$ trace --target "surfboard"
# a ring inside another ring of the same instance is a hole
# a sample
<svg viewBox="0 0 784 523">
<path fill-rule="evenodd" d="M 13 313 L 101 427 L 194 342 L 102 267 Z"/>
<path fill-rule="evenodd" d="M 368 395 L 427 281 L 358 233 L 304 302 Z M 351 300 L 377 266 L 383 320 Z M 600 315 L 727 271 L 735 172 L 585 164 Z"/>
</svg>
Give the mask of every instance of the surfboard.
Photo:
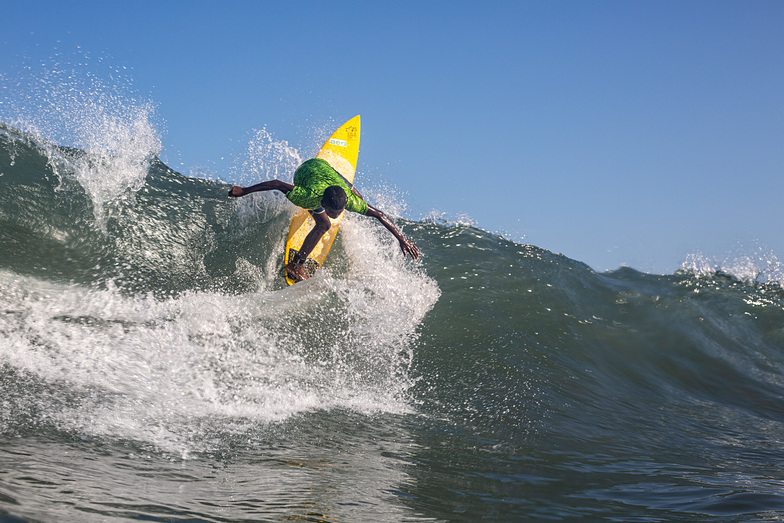
<svg viewBox="0 0 784 523">
<path fill-rule="evenodd" d="M 357 115 L 338 128 L 324 143 L 316 157 L 326 160 L 349 184 L 353 184 L 358 156 L 360 137 L 360 116 Z M 315 225 L 315 221 L 307 210 L 299 208 L 291 220 L 284 251 L 284 268 L 299 250 L 308 234 Z M 336 218 L 331 220 L 331 228 L 320 240 L 308 257 L 305 263 L 305 269 L 308 275 L 312 277 L 323 264 L 332 246 L 345 213 L 345 211 Z M 296 282 L 289 278 L 284 269 L 284 275 L 288 284 L 292 285 Z"/>
</svg>

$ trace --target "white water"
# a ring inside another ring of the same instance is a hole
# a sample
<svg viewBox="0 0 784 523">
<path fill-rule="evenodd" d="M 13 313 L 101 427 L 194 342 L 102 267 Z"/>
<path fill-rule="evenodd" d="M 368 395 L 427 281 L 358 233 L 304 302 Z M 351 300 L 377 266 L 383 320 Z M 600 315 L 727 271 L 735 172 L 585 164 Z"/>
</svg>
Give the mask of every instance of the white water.
<svg viewBox="0 0 784 523">
<path fill-rule="evenodd" d="M 192 450 L 203 450 L 198 427 L 205 418 L 215 417 L 240 423 L 274 422 L 314 409 L 346 408 L 363 412 L 402 412 L 408 410 L 406 391 L 411 384 L 406 373 L 418 324 L 438 298 L 437 286 L 422 273 L 383 252 L 388 249 L 368 224 L 347 222 L 344 231 L 351 268 L 347 276 L 335 279 L 325 271 L 311 280 L 291 288 L 237 296 L 197 291 L 163 301 L 147 296 L 127 296 L 114 289 L 103 290 L 47 282 L 0 272 L 0 332 L 0 361 L 78 399 L 53 411 L 48 404 L 56 398 L 41 396 L 39 406 L 60 430 L 147 442 L 166 451 L 185 455 Z"/>
<path fill-rule="evenodd" d="M 54 171 L 62 180 L 63 172 L 74 176 L 92 198 L 95 218 L 102 225 L 110 203 L 120 197 L 131 196 L 142 187 L 151 161 L 161 154 L 161 134 L 156 123 L 155 106 L 151 101 L 138 99 L 131 78 L 125 72 L 107 65 L 99 58 L 90 66 L 87 56 L 77 55 L 74 63 L 55 55 L 51 62 L 26 67 L 7 81 L 13 87 L 3 91 L 0 119 L 36 139 L 36 143 L 47 156 Z M 76 148 L 87 154 L 63 152 L 50 144 Z"/>
<path fill-rule="evenodd" d="M 394 238 L 372 219 L 351 215 L 342 224 L 341 239 L 334 248 L 331 262 L 315 278 L 288 288 L 281 288 L 278 262 L 284 231 L 269 231 L 282 241 L 258 259 L 239 260 L 236 270 L 257 278 L 255 291 L 241 296 L 196 290 L 165 299 L 124 293 L 107 280 L 88 286 L 47 281 L 0 271 L 0 360 L 24 383 L 31 379 L 34 384 L 9 391 L 0 416 L 0 432 L 12 432 L 22 417 L 35 418 L 35 424 L 98 439 L 138 441 L 179 457 L 211 449 L 214 430 L 240 432 L 262 423 L 275 423 L 306 412 L 338 408 L 364 413 L 400 413 L 412 410 L 407 393 L 413 382 L 407 376 L 419 325 L 440 295 L 437 285 L 400 252 Z M 240 218 L 239 235 L 252 232 L 291 212 L 292 205 L 268 193 L 226 202 Z M 134 186 L 112 162 L 95 165 L 100 178 L 120 187 Z M 160 234 L 165 221 L 133 237 L 134 244 L 160 244 L 159 237 L 145 239 L 144 234 Z M 94 201 L 104 186 L 83 185 Z M 270 145 L 281 149 L 281 144 L 270 140 Z"/>
<path fill-rule="evenodd" d="M 365 413 L 409 411 L 407 392 L 412 384 L 407 374 L 418 326 L 440 295 L 436 284 L 399 252 L 395 239 L 370 219 L 351 216 L 343 222 L 342 237 L 332 256 L 341 276 L 332 275 L 328 266 L 312 280 L 281 290 L 278 262 L 285 231 L 269 230 L 271 251 L 255 259 L 239 259 L 236 270 L 257 279 L 256 292 L 240 295 L 194 291 L 165 299 L 122 292 L 107 280 L 88 287 L 42 280 L 0 271 L 0 363 L 36 385 L 17 388 L 1 403 L 0 432 L 11 432 L 22 417 L 34 417 L 37 424 L 84 436 L 142 442 L 181 456 L 210 448 L 210 427 L 240 431 L 259 423 L 274 423 L 311 410 L 342 408 Z M 29 92 L 6 95 L 3 109 L 7 122 L 42 140 L 37 143 L 62 181 L 64 175 L 75 178 L 91 198 L 96 225 L 101 226 L 114 200 L 134 195 L 144 185 L 151 159 L 160 153 L 160 134 L 156 127 L 153 103 L 135 100 L 130 83 L 120 72 L 107 84 L 86 67 L 45 64 L 42 70 L 30 70 Z M 241 162 L 241 183 L 247 184 L 273 178 L 290 179 L 302 159 L 298 150 L 264 130 L 255 133 Z M 238 236 L 263 228 L 294 209 L 281 195 L 268 193 L 226 202 L 239 219 Z M 142 226 L 127 249 L 141 251 L 152 260 L 165 254 L 179 260 L 205 253 L 145 252 L 145 245 L 169 245 L 159 240 L 166 222 Z M 48 142 L 77 147 L 86 153 L 64 153 Z"/>
<path fill-rule="evenodd" d="M 683 263 L 681 269 L 689 273 L 699 276 L 711 276 L 718 271 L 729 275 L 746 283 L 773 283 L 781 285 L 784 281 L 784 265 L 772 251 L 763 247 L 758 247 L 751 249 L 739 245 L 736 252 L 728 254 L 722 258 L 708 257 L 701 253 L 690 254 Z"/>
</svg>

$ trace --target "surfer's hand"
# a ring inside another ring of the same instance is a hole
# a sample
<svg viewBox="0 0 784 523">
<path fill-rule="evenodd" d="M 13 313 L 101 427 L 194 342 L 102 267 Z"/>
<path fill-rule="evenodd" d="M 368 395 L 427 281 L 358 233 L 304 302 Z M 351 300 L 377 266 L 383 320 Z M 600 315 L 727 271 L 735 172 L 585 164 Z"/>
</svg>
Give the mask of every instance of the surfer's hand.
<svg viewBox="0 0 784 523">
<path fill-rule="evenodd" d="M 288 273 L 289 278 L 297 282 L 302 281 L 309 278 L 305 268 L 304 264 L 297 264 L 291 261 L 285 268 L 287 275 Z"/>
<path fill-rule="evenodd" d="M 404 256 L 411 255 L 412 260 L 417 260 L 419 257 L 419 250 L 411 241 L 404 237 L 401 237 L 399 240 L 401 250 L 403 251 Z"/>
<path fill-rule="evenodd" d="M 243 187 L 235 186 L 229 191 L 228 196 L 231 197 L 239 197 L 244 195 L 244 191 Z"/>
</svg>

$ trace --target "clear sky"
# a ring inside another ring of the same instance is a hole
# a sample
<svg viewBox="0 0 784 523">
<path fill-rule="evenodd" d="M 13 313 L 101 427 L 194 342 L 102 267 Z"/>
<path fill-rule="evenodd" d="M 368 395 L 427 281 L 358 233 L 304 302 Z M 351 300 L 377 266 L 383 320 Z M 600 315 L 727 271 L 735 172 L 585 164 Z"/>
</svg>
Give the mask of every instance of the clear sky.
<svg viewBox="0 0 784 523">
<path fill-rule="evenodd" d="M 135 91 L 154 102 L 163 137 L 163 160 L 184 175 L 203 170 L 230 182 L 253 129 L 262 129 L 304 151 L 315 151 L 314 135 L 361 113 L 363 129 L 357 183 L 377 178 L 404 194 L 408 218 L 419 219 L 435 210 L 450 218 L 468 216 L 480 227 L 581 260 L 600 271 L 625 264 L 644 271 L 671 273 L 693 252 L 720 259 L 729 255 L 767 253 L 784 260 L 784 1 L 511 1 L 280 2 L 222 1 L 4 2 L 0 8 L 0 82 L 8 83 L 14 71 L 57 57 L 76 62 L 79 56 L 100 57 L 131 79 Z"/>
</svg>

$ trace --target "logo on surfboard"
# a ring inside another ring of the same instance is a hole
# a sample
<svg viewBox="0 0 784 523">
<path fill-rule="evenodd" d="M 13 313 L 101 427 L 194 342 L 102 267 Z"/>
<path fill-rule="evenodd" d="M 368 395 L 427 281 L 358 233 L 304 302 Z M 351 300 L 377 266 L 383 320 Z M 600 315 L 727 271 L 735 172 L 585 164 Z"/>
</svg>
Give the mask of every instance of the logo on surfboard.
<svg viewBox="0 0 784 523">
<path fill-rule="evenodd" d="M 334 145 L 342 147 L 346 147 L 348 146 L 348 142 L 346 140 L 342 140 L 331 138 L 330 137 L 329 144 Z"/>
</svg>

